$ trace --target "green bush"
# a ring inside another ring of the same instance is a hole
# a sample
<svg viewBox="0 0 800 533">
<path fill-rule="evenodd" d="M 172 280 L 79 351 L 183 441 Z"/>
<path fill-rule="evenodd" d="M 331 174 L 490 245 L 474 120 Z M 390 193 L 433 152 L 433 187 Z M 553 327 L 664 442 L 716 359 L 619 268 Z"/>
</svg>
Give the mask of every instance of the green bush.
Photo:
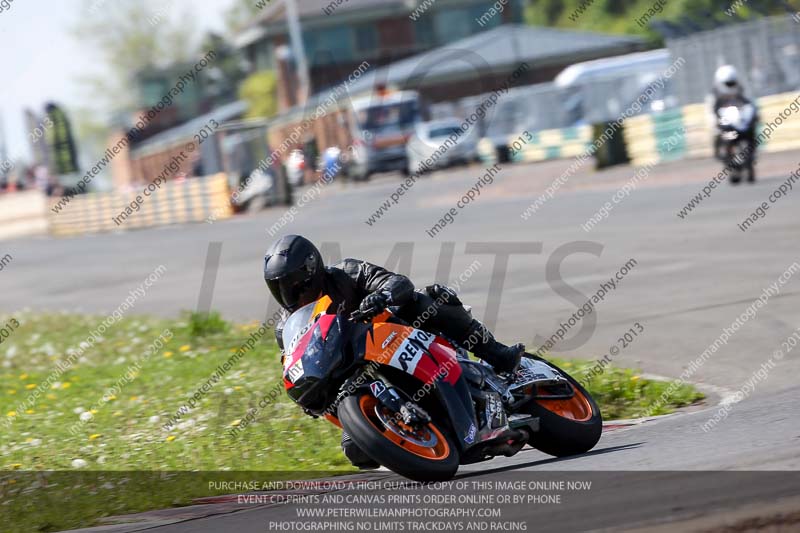
<svg viewBox="0 0 800 533">
<path fill-rule="evenodd" d="M 191 312 L 188 317 L 187 322 L 187 329 L 192 337 L 203 337 L 214 334 L 225 333 L 230 330 L 230 324 L 223 319 L 219 312 L 213 311 L 208 313 L 202 312 Z"/>
</svg>

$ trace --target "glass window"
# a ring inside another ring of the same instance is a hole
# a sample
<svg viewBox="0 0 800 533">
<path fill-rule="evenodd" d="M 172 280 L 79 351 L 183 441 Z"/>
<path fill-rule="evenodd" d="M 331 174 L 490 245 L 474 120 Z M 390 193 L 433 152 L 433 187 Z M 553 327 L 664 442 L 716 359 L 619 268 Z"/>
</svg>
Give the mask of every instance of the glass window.
<svg viewBox="0 0 800 533">
<path fill-rule="evenodd" d="M 474 20 L 471 16 L 471 10 L 467 8 L 451 9 L 435 13 L 435 31 L 439 45 L 447 44 L 469 36 L 473 33 L 473 28 Z"/>
<path fill-rule="evenodd" d="M 413 26 L 415 33 L 417 46 L 421 49 L 430 49 L 438 44 L 436 37 L 433 20 L 434 17 L 426 16 L 418 19 Z"/>
<path fill-rule="evenodd" d="M 151 79 L 144 80 L 142 87 L 143 104 L 147 106 L 153 105 L 162 99 L 164 94 L 168 91 L 166 80 L 162 79 Z"/>
<path fill-rule="evenodd" d="M 269 70 L 274 68 L 273 57 L 274 52 L 272 42 L 265 38 L 254 46 L 254 59 L 256 70 Z"/>
<path fill-rule="evenodd" d="M 433 139 L 448 137 L 453 134 L 457 134 L 461 132 L 461 129 L 457 127 L 441 127 L 439 128 L 435 128 L 430 131 L 430 137 Z"/>
<path fill-rule="evenodd" d="M 471 25 L 474 32 L 478 32 L 498 26 L 502 24 L 504 13 L 492 9 L 492 5 L 478 5 L 470 8 Z M 505 8 L 508 9 L 509 5 Z M 480 20 L 483 24 L 479 23 Z"/>
<path fill-rule="evenodd" d="M 371 25 L 363 25 L 355 27 L 355 47 L 358 52 L 376 52 L 378 47 L 378 36 L 376 28 Z"/>
<path fill-rule="evenodd" d="M 419 118 L 419 109 L 417 101 L 409 101 L 375 106 L 361 110 L 358 114 L 358 121 L 363 129 L 371 131 L 376 131 L 400 127 L 404 127 L 415 123 Z"/>
<path fill-rule="evenodd" d="M 335 27 L 304 33 L 304 42 L 307 56 L 312 65 L 328 64 L 353 60 L 354 56 L 352 27 Z"/>
</svg>

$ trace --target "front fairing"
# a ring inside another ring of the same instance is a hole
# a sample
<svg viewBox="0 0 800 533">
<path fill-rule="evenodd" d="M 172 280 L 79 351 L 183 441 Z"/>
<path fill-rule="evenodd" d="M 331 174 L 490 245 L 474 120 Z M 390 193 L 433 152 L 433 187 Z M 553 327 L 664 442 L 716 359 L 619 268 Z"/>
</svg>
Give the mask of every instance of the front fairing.
<svg viewBox="0 0 800 533">
<path fill-rule="evenodd" d="M 285 323 L 283 331 L 285 354 L 283 374 L 285 387 L 289 396 L 300 405 L 310 410 L 322 410 L 331 399 L 331 381 L 345 362 L 344 358 L 347 324 L 342 316 L 325 312 L 320 302 L 313 302 L 293 313 Z"/>
<path fill-rule="evenodd" d="M 748 130 L 752 125 L 755 113 L 755 107 L 751 104 L 745 104 L 743 105 L 731 105 L 720 108 L 718 112 L 719 122 L 720 129 L 742 133 Z"/>
</svg>

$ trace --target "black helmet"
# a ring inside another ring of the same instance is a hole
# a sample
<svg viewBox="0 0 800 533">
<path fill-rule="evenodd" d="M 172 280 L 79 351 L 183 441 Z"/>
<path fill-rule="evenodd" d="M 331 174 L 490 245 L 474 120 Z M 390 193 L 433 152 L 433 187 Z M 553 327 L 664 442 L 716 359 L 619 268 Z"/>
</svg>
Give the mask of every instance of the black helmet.
<svg viewBox="0 0 800 533">
<path fill-rule="evenodd" d="M 266 251 L 264 269 L 264 277 L 270 291 L 281 306 L 289 310 L 294 311 L 318 298 L 322 291 L 325 272 L 322 257 L 318 249 L 307 239 L 301 236 L 293 235 L 288 235 L 280 238 Z"/>
</svg>

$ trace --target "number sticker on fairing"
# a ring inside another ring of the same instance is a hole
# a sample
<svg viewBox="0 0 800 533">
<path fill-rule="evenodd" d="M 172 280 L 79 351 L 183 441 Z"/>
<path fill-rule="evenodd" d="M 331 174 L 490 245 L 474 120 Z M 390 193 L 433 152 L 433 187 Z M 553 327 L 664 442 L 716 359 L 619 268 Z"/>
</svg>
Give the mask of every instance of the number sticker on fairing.
<svg viewBox="0 0 800 533">
<path fill-rule="evenodd" d="M 302 363 L 302 359 L 300 359 L 287 370 L 286 375 L 288 379 L 291 383 L 295 383 L 299 378 L 303 376 L 304 372 L 303 364 Z"/>
</svg>

